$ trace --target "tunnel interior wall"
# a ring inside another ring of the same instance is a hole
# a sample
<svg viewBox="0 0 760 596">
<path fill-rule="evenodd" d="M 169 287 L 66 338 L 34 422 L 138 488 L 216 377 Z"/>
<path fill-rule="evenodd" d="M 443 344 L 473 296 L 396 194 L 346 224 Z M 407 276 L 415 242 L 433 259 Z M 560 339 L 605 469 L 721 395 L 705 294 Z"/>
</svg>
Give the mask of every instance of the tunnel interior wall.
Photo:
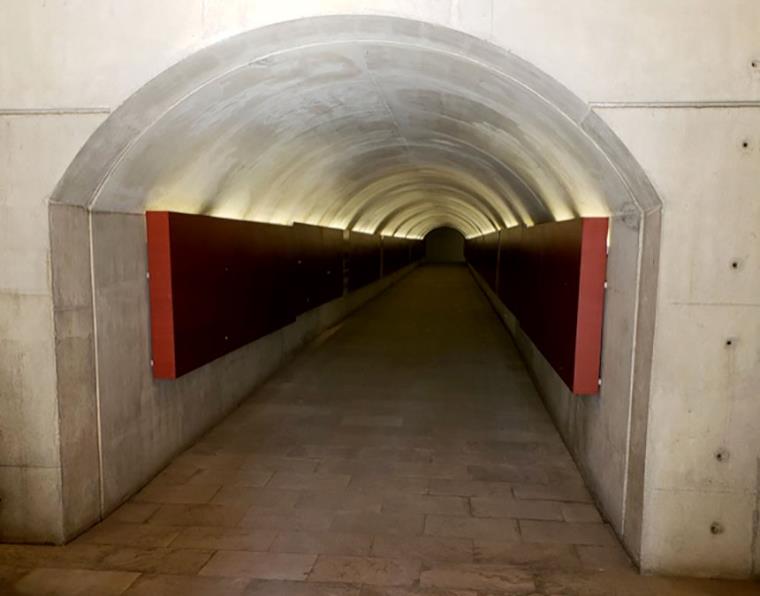
<svg viewBox="0 0 760 596">
<path fill-rule="evenodd" d="M 634 560 L 640 561 L 643 475 L 641 470 L 631 470 L 628 463 L 644 456 L 644 439 L 628 442 L 628 426 L 631 422 L 633 360 L 632 356 L 636 297 L 630 290 L 630 275 L 637 270 L 639 226 L 626 217 L 614 216 L 609 219 L 609 254 L 607 260 L 607 286 L 604 298 L 601 365 L 602 386 L 595 395 L 575 395 L 522 326 L 516 315 L 504 302 L 495 289 L 509 269 L 508 264 L 500 261 L 500 243 L 499 232 L 468 240 L 467 257 L 473 275 L 513 337 L 544 402 L 605 517 L 621 539 Z"/>
<path fill-rule="evenodd" d="M 419 257 L 421 240 L 354 234 L 338 229 L 297 223 L 291 226 L 235 220 L 201 215 L 150 210 L 146 215 L 150 281 L 152 355 L 153 371 L 155 378 L 174 379 L 291 323 L 300 315 L 403 268 Z"/>
<path fill-rule="evenodd" d="M 446 227 L 442 227 L 431 231 L 424 237 L 425 258 L 428 263 L 463 263 L 465 260 L 465 239 L 461 232 L 452 228 Z"/>
<path fill-rule="evenodd" d="M 151 371 L 150 305 L 147 272 L 147 242 L 145 218 L 141 215 L 92 213 L 92 223 L 95 321 L 98 330 L 97 353 L 102 453 L 102 513 L 107 514 L 142 486 L 185 447 L 218 421 L 301 346 L 376 295 L 410 270 L 413 265 L 401 266 L 394 272 L 345 295 L 303 312 L 291 323 L 174 380 L 155 380 Z M 90 510 L 89 514 L 97 519 L 99 512 Z M 86 420 L 79 423 L 87 428 Z"/>
<path fill-rule="evenodd" d="M 597 393 L 600 367 L 602 318 L 606 264 L 607 218 L 582 218 L 529 227 L 518 226 L 485 236 L 468 239 L 466 244 L 468 256 L 483 278 L 519 321 L 522 328 L 575 395 L 592 395 Z"/>
</svg>

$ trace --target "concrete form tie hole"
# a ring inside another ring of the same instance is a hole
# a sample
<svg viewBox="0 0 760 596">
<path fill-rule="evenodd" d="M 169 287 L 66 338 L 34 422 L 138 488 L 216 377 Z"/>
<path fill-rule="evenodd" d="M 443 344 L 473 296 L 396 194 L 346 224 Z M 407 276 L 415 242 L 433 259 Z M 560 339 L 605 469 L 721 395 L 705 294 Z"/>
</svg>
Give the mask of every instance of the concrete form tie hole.
<svg viewBox="0 0 760 596">
<path fill-rule="evenodd" d="M 713 522 L 710 526 L 710 531 L 713 535 L 717 535 L 721 534 L 725 531 L 723 525 L 718 522 Z"/>
</svg>

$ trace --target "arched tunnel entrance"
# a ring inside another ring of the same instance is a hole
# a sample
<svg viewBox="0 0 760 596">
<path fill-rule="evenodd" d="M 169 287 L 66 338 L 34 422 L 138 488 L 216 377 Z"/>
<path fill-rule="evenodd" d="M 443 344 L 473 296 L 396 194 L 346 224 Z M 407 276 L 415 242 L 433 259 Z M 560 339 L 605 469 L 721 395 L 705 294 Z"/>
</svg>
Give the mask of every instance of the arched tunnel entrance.
<svg viewBox="0 0 760 596">
<path fill-rule="evenodd" d="M 98 435 L 71 440 L 71 451 L 84 495 L 63 532 L 69 538 L 120 505 L 204 431 L 236 405 L 298 346 L 401 277 L 403 267 L 373 290 L 358 290 L 301 313 L 294 323 L 170 382 L 152 379 L 145 212 L 173 212 L 288 226 L 296 224 L 343 230 L 348 243 L 352 235 L 379 235 L 385 247 L 395 239 L 418 240 L 446 228 L 472 241 L 506 231 L 583 218 L 610 218 L 600 385 L 596 395 L 573 396 L 517 322 L 504 315 L 543 398 L 603 514 L 635 559 L 639 557 L 649 368 L 659 236 L 657 195 L 627 150 L 587 106 L 552 79 L 503 49 L 444 27 L 389 17 L 325 17 L 289 22 L 246 33 L 218 43 L 177 64 L 138 91 L 97 130 L 65 174 L 51 201 L 52 270 L 57 304 L 74 303 L 83 338 L 67 352 L 93 364 L 93 387 L 77 396 L 77 415 L 90 418 Z M 422 269 L 384 300 L 403 310 L 403 297 L 432 299 L 425 278 L 440 290 L 473 296 L 463 280 L 442 267 L 443 277 L 434 281 Z M 373 411 L 366 420 L 377 435 L 402 425 L 398 416 Z M 309 353 L 323 367 L 341 367 L 341 362 Z M 97 459 L 78 449 L 88 441 L 97 443 Z M 239 428 L 241 437 L 266 421 L 266 411 L 251 427 Z M 468 334 L 462 346 L 475 349 L 479 340 Z M 505 355 L 507 369 L 517 361 L 517 351 Z M 306 424 L 314 410 L 305 409 L 298 414 Z M 490 482 L 483 469 L 472 482 Z M 492 373 L 506 383 L 504 372 Z"/>
<path fill-rule="evenodd" d="M 428 263 L 465 263 L 465 239 L 462 233 L 453 228 L 447 227 L 441 227 L 430 231 L 426 235 L 424 239 L 425 243 L 425 258 Z"/>
</svg>

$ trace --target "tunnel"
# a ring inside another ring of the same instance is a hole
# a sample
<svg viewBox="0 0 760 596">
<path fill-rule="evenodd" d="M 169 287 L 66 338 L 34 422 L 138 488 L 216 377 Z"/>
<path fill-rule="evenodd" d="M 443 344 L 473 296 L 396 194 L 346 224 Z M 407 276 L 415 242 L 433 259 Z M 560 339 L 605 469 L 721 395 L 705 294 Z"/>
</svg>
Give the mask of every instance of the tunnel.
<svg viewBox="0 0 760 596">
<path fill-rule="evenodd" d="M 54 531 L 10 532 L 13 540 L 112 546 L 137 535 L 153 548 L 206 549 L 210 553 L 196 573 L 211 578 L 241 576 L 274 584 L 260 593 L 298 593 L 294 582 L 373 584 L 450 589 L 540 590 L 539 574 L 610 568 L 630 581 L 650 581 L 630 571 L 650 566 L 644 551 L 647 426 L 660 240 L 660 198 L 636 159 L 592 108 L 549 75 L 498 45 L 450 28 L 405 18 L 363 15 L 302 18 L 246 31 L 198 50 L 146 83 L 102 122 L 66 169 L 49 200 L 50 261 L 61 376 L 79 387 L 61 400 L 62 518 Z M 160 593 L 163 578 L 142 578 L 144 593 Z"/>
<path fill-rule="evenodd" d="M 465 262 L 465 239 L 461 232 L 453 228 L 447 227 L 442 227 L 429 231 L 424 238 L 425 246 L 425 259 L 427 263 L 460 263 Z"/>
<path fill-rule="evenodd" d="M 55 191 L 51 216 L 52 242 L 66 247 L 66 254 L 90 254 L 91 270 L 58 276 L 62 286 L 92 283 L 100 450 L 98 510 L 112 510 L 166 463 L 166 458 L 225 412 L 284 359 L 284 355 L 361 303 L 360 290 L 342 298 L 356 304 L 328 310 L 340 293 L 307 295 L 296 324 L 299 333 L 271 333 L 207 366 L 201 364 L 259 335 L 237 338 L 225 332 L 221 347 L 205 356 L 187 355 L 188 364 L 171 364 L 168 382 L 150 378 L 159 369 L 156 341 L 163 323 L 148 324 L 164 307 L 150 300 L 160 290 L 146 287 L 146 263 L 153 258 L 151 228 L 145 229 L 145 214 L 168 214 L 323 232 L 335 240 L 382 237 L 386 273 L 390 273 L 390 242 L 417 242 L 446 228 L 468 240 L 468 261 L 480 241 L 590 219 L 610 221 L 605 241 L 609 246 L 601 363 L 584 393 L 601 394 L 601 399 L 574 397 L 535 344 L 512 320 L 511 327 L 570 449 L 593 472 L 586 477 L 616 532 L 637 548 L 637 523 L 626 526 L 625 515 L 635 518 L 639 497 L 626 489 L 642 446 L 617 429 L 628 425 L 637 407 L 634 363 L 647 342 L 635 340 L 651 314 L 636 296 L 643 283 L 651 283 L 655 265 L 645 251 L 656 252 L 656 224 L 647 223 L 660 201 L 633 158 L 597 116 L 566 89 L 519 58 L 481 40 L 427 23 L 384 17 L 331 17 L 293 21 L 248 32 L 203 49 L 149 82 L 110 116 L 84 146 Z M 245 232 L 221 229 L 199 239 L 172 271 L 197 269 L 185 285 L 192 296 L 226 282 L 197 273 L 221 240 Z M 210 345 L 214 329 L 196 330 L 204 311 L 235 311 L 229 300 L 250 291 L 231 286 L 212 306 L 187 306 L 187 319 L 196 332 L 179 339 L 177 349 Z M 475 266 L 481 285 L 488 286 L 496 254 L 477 253 L 491 265 Z M 88 226 L 72 220 L 70 206 L 81 206 L 90 217 Z M 286 327 L 286 319 L 261 323 L 267 332 Z M 178 224 L 164 235 L 181 237 Z M 326 271 L 337 279 L 341 263 Z M 392 283 L 400 273 L 396 271 L 380 283 Z M 127 355 L 121 346 L 141 346 Z M 551 352 L 551 330 L 543 339 Z M 151 265 L 151 284 L 159 278 Z"/>
</svg>

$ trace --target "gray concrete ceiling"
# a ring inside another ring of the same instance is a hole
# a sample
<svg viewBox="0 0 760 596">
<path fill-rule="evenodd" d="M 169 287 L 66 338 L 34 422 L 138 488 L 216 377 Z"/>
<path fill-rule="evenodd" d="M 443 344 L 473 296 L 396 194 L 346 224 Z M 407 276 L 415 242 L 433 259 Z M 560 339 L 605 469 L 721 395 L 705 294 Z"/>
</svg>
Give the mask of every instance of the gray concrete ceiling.
<svg viewBox="0 0 760 596">
<path fill-rule="evenodd" d="M 70 192 L 90 193 L 86 202 L 93 210 L 138 213 L 150 208 L 280 223 L 302 222 L 403 236 L 422 236 L 435 227 L 452 226 L 470 237 L 506 226 L 582 216 L 604 215 L 625 209 L 631 202 L 630 184 L 603 144 L 610 141 L 588 129 L 588 109 L 566 90 L 514 56 L 461 33 L 409 21 L 377 17 L 333 17 L 280 24 L 223 41 L 178 64 L 137 93 L 100 128 L 59 187 L 58 200 L 71 203 Z"/>
</svg>

